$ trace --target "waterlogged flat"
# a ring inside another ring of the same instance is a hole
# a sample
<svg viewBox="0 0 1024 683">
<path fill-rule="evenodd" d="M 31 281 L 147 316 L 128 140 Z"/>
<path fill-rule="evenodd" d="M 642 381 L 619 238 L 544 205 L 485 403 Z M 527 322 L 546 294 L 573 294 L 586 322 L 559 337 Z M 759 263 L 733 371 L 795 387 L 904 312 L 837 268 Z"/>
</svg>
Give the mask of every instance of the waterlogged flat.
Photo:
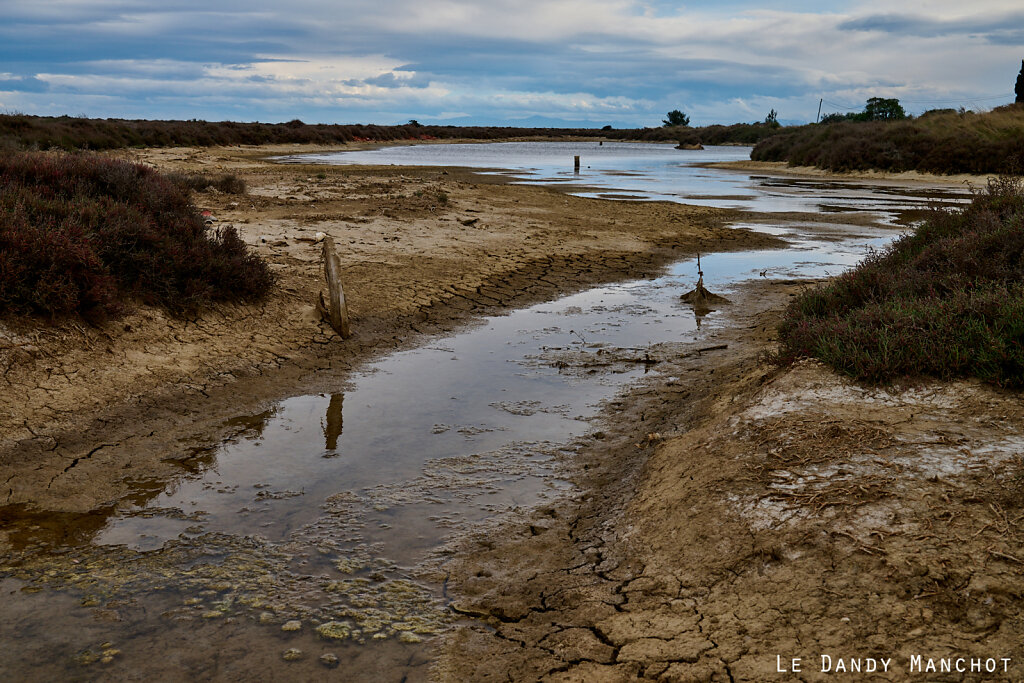
<svg viewBox="0 0 1024 683">
<path fill-rule="evenodd" d="M 529 183 L 555 183 L 579 196 L 631 200 L 659 200 L 762 212 L 802 212 L 897 211 L 920 207 L 924 203 L 964 199 L 967 190 L 894 183 L 888 184 L 794 178 L 754 172 L 726 171 L 705 166 L 712 163 L 749 160 L 750 146 L 710 146 L 703 150 L 677 150 L 669 143 L 589 142 L 516 142 L 392 146 L 376 149 L 281 157 L 283 162 L 358 165 L 446 166 L 475 168 L 509 174 Z M 582 158 L 579 173 L 573 170 L 574 156 Z"/>
<path fill-rule="evenodd" d="M 687 259 L 661 277 L 606 286 L 487 320 L 468 330 L 371 363 L 330 394 L 289 397 L 264 412 L 230 420 L 231 438 L 214 448 L 197 448 L 181 463 L 182 476 L 172 482 L 140 482 L 135 496 L 75 519 L 14 508 L 2 511 L 14 549 L 0 560 L 5 609 L 0 625 L 0 669 L 19 679 L 116 680 L 125 678 L 245 680 L 274 673 L 285 679 L 425 680 L 430 638 L 446 630 L 456 616 L 446 606 L 444 560 L 446 543 L 478 522 L 541 503 L 567 491 L 573 439 L 592 430 L 605 402 L 667 357 L 697 348 L 708 328 L 728 323 L 727 309 L 699 318 L 678 297 L 696 282 L 696 263 Z M 895 208 L 921 205 L 922 198 L 890 190 L 873 204 L 870 187 L 821 188 L 830 201 L 876 212 L 875 226 L 812 219 L 760 220 L 747 226 L 788 239 L 789 248 L 703 256 L 706 285 L 728 297 L 734 284 L 757 277 L 804 278 L 836 274 L 894 236 L 889 224 Z M 647 178 L 642 163 L 605 174 L 616 181 Z M 729 173 L 700 169 L 712 184 L 737 183 Z M 814 195 L 812 184 L 786 191 Z M 676 196 L 695 191 L 689 186 L 675 188 Z M 748 184 L 751 194 L 770 192 Z"/>
</svg>

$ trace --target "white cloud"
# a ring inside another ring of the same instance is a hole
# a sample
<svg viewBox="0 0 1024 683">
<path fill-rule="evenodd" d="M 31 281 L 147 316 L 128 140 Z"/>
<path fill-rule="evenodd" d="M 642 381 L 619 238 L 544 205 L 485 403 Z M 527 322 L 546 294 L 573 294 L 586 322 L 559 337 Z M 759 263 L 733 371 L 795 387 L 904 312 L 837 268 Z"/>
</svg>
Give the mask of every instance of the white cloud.
<svg viewBox="0 0 1024 683">
<path fill-rule="evenodd" d="M 760 118 L 773 106 L 783 118 L 813 118 L 819 97 L 856 103 L 875 95 L 930 101 L 948 98 L 948 105 L 1011 90 L 1020 54 L 1012 39 L 1020 1 L 922 0 L 894 17 L 889 0 L 860 0 L 831 11 L 776 10 L 753 4 L 695 2 L 666 11 L 663 4 L 626 0 L 300 0 L 284 4 L 267 0 L 192 0 L 159 6 L 140 0 L 59 0 L 30 4 L 0 0 L 0 59 L 13 80 L 37 78 L 50 86 L 49 93 L 18 92 L 17 100 L 77 112 L 91 105 L 132 108 L 148 103 L 155 118 L 174 108 L 207 117 L 245 112 L 296 111 L 306 107 L 343 121 L 349 113 L 392 112 L 394 117 L 500 119 L 532 115 L 656 125 L 665 110 L 687 105 L 695 124 Z M 933 29 L 936 22 L 952 27 L 965 22 L 981 28 L 972 32 Z M 48 53 L 66 54 L 60 62 L 48 62 Z M 985 31 L 1000 31 L 1001 44 Z"/>
</svg>

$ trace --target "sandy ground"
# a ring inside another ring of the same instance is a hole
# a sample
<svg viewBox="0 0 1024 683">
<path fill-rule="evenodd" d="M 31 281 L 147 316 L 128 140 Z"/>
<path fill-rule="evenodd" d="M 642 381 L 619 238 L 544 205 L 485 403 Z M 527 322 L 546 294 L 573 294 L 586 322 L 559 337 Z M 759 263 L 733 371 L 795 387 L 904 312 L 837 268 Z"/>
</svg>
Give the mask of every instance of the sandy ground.
<svg viewBox="0 0 1024 683">
<path fill-rule="evenodd" d="M 707 343 L 720 348 L 663 362 L 655 375 L 609 406 L 605 427 L 583 443 L 572 475 L 580 493 L 464 540 L 445 569 L 452 609 L 466 618 L 440 645 L 432 675 L 437 681 L 820 680 L 855 670 L 888 680 L 1021 680 L 1024 676 L 1024 434 L 1021 396 L 971 382 L 918 384 L 887 390 L 858 387 L 810 361 L 781 371 L 764 361 L 780 312 L 800 286 L 768 281 L 754 284 L 729 313 L 734 323 Z M 6 320 L 0 339 L 0 490 L 2 519 L 39 515 L 65 535 L 83 512 L 119 503 L 142 480 L 168 481 L 179 474 L 204 440 L 214 443 L 224 436 L 224 421 L 286 394 L 315 390 L 367 358 L 469 322 L 476 316 L 548 298 L 598 282 L 653 274 L 663 264 L 694 252 L 763 246 L 766 238 L 721 227 L 727 212 L 664 203 L 624 203 L 572 198 L 550 189 L 510 185 L 455 169 L 280 167 L 260 160 L 266 149 L 140 151 L 131 156 L 164 169 L 239 173 L 251 186 L 248 196 L 201 194 L 195 200 L 223 223 L 232 223 L 269 260 L 281 279 L 273 297 L 258 307 L 222 307 L 187 322 L 146 308 L 101 329 Z M 317 231 L 332 234 L 340 247 L 356 337 L 343 343 L 316 317 L 312 302 L 322 280 Z M 994 668 L 970 674 L 971 658 Z"/>
</svg>

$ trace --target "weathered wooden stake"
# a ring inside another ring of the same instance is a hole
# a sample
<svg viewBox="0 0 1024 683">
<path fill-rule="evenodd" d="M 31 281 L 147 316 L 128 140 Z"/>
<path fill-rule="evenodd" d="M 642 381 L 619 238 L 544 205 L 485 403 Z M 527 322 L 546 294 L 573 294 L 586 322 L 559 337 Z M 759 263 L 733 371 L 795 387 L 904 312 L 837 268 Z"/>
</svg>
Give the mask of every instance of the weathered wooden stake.
<svg viewBox="0 0 1024 683">
<path fill-rule="evenodd" d="M 575 154 L 574 159 L 574 172 L 578 174 L 580 171 L 580 156 Z"/>
<path fill-rule="evenodd" d="M 322 251 L 329 298 L 329 305 L 325 304 L 323 293 L 319 293 L 318 308 L 324 318 L 328 320 L 332 328 L 344 339 L 348 339 L 351 335 L 348 312 L 340 277 L 340 261 L 337 255 L 333 239 L 329 236 L 325 236 Z"/>
</svg>

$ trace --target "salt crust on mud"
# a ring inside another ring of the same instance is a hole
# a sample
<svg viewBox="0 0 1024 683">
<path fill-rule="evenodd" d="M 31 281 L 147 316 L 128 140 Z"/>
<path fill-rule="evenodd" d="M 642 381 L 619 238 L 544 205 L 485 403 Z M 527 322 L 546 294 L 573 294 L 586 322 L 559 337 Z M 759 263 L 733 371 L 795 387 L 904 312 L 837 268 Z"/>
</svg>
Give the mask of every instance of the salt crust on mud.
<svg viewBox="0 0 1024 683">
<path fill-rule="evenodd" d="M 928 382 L 924 385 L 901 390 L 863 387 L 825 370 L 816 361 L 804 361 L 762 390 L 749 407 L 729 420 L 735 435 L 756 432 L 757 426 L 771 419 L 826 419 L 838 410 L 868 419 L 883 406 L 890 417 L 893 409 L 922 424 L 923 430 L 911 436 L 896 436 L 895 453 L 881 460 L 877 452 L 850 452 L 846 457 L 826 463 L 773 470 L 769 489 L 787 494 L 821 491 L 842 481 L 853 482 L 868 475 L 890 477 L 894 468 L 899 470 L 899 479 L 891 482 L 896 487 L 913 486 L 914 480 L 963 475 L 973 469 L 1000 466 L 1024 453 L 1024 434 L 1019 426 L 1002 421 L 999 406 L 1006 398 L 975 382 L 963 381 L 948 383 Z M 755 529 L 770 528 L 807 517 L 810 510 L 768 497 L 755 498 L 728 496 Z M 861 522 L 878 524 L 888 515 L 880 509 L 874 511 L 869 505 Z M 988 405 L 995 414 L 984 416 L 970 415 L 969 404 L 975 411 L 979 405 Z M 969 428 L 972 423 L 982 422 L 988 427 L 980 434 Z M 991 429 L 998 426 L 1008 432 L 993 440 Z M 966 419 L 958 431 L 949 428 Z M 934 430 L 928 430 L 928 422 L 934 423 Z"/>
</svg>

